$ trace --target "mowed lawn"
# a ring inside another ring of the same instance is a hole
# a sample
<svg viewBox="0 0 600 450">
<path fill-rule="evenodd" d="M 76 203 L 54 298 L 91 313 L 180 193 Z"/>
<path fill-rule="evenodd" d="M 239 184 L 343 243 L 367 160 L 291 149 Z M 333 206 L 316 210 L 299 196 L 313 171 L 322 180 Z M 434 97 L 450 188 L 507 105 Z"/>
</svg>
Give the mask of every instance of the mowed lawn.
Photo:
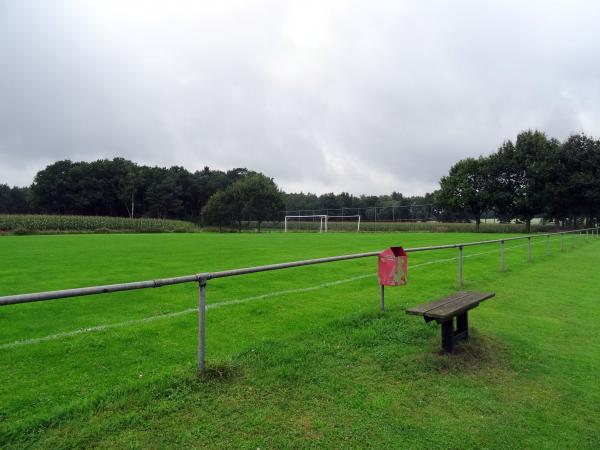
<svg viewBox="0 0 600 450">
<path fill-rule="evenodd" d="M 597 322 L 600 317 L 600 240 L 568 237 L 562 253 L 556 237 L 547 257 L 545 237 L 534 241 L 534 261 L 528 264 L 526 241 L 507 242 L 506 271 L 500 274 L 498 244 L 465 248 L 464 288 L 497 293 L 470 314 L 472 338 L 450 356 L 439 354 L 439 326 L 405 314 L 403 309 L 450 293 L 457 289 L 456 249 L 409 254 L 409 285 L 387 289 L 386 314 L 379 314 L 376 257 L 209 281 L 208 287 L 207 340 L 208 375 L 196 379 L 198 289 L 194 284 L 0 307 L 0 448 L 70 448 L 74 447 L 139 448 L 192 447 L 217 448 L 379 447 L 394 448 L 600 448 L 600 333 Z M 194 234 L 28 236 L 0 237 L 0 295 L 141 280 L 381 249 L 391 245 L 410 247 L 498 238 L 493 234 L 424 233 Z"/>
</svg>

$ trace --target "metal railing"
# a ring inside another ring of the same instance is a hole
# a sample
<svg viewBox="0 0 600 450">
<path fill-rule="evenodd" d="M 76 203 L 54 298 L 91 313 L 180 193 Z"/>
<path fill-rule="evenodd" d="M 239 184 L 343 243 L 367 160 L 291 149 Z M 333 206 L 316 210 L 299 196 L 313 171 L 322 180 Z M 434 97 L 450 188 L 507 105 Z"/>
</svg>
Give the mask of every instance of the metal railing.
<svg viewBox="0 0 600 450">
<path fill-rule="evenodd" d="M 208 280 L 297 267 L 347 260 L 378 256 L 380 251 L 369 252 L 329 257 L 244 268 L 214 272 L 204 272 L 191 275 L 160 279 L 60 290 L 4 296 L 0 296 L 0 306 L 5 306 L 17 304 L 107 293 L 131 290 L 154 288 L 184 283 L 197 282 L 199 287 L 198 318 L 199 322 L 198 337 L 198 374 L 203 373 L 206 367 L 205 360 L 206 288 Z M 562 232 L 537 234 L 490 240 L 422 247 L 408 248 L 403 250 L 408 253 L 458 248 L 458 287 L 463 288 L 463 247 L 500 243 L 500 271 L 505 271 L 505 242 L 528 239 L 528 262 L 532 261 L 531 239 L 545 236 L 547 240 L 546 253 L 550 253 L 550 236 L 560 235 L 560 250 L 564 251 L 564 236 L 568 234 L 578 234 L 581 238 L 585 235 L 586 240 L 591 236 L 597 238 L 600 230 L 596 227 Z M 381 310 L 385 306 L 381 298 Z"/>
</svg>

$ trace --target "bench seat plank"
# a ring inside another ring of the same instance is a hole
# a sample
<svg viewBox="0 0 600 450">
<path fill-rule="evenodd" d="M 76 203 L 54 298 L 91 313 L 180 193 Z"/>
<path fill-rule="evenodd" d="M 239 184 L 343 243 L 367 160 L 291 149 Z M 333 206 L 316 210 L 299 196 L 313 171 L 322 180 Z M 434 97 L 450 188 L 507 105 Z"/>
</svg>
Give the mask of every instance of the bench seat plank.
<svg viewBox="0 0 600 450">
<path fill-rule="evenodd" d="M 482 293 L 472 292 L 461 298 L 451 302 L 448 302 L 436 308 L 429 310 L 424 314 L 429 318 L 440 320 L 447 320 L 473 308 L 477 307 L 481 302 L 494 296 L 494 293 Z"/>
<path fill-rule="evenodd" d="M 426 315 L 430 311 L 437 308 L 449 303 L 459 300 L 473 293 L 471 292 L 464 291 L 460 291 L 453 294 L 438 300 L 425 304 L 420 305 L 412 308 L 406 309 L 406 313 L 416 315 Z"/>
<path fill-rule="evenodd" d="M 406 309 L 406 313 L 410 314 L 423 316 L 426 322 L 435 321 L 441 325 L 442 333 L 442 349 L 446 352 L 452 353 L 455 340 L 468 338 L 469 334 L 468 329 L 468 311 L 473 308 L 477 307 L 481 302 L 496 295 L 491 292 L 482 293 L 467 291 L 461 291 L 438 300 L 412 308 Z M 456 318 L 456 331 L 454 328 L 455 316 Z"/>
</svg>

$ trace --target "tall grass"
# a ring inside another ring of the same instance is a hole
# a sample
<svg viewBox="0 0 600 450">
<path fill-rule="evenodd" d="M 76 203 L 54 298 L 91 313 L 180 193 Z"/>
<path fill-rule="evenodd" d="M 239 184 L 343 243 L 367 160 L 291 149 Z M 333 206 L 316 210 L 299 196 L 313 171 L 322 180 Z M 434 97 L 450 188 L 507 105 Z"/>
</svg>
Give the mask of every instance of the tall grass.
<svg viewBox="0 0 600 450">
<path fill-rule="evenodd" d="M 0 215 L 0 231 L 18 234 L 66 232 L 102 232 L 115 231 L 138 232 L 189 232 L 197 230 L 196 225 L 190 222 L 175 220 L 169 220 L 146 218 L 134 218 L 95 216 L 55 215 Z"/>
</svg>

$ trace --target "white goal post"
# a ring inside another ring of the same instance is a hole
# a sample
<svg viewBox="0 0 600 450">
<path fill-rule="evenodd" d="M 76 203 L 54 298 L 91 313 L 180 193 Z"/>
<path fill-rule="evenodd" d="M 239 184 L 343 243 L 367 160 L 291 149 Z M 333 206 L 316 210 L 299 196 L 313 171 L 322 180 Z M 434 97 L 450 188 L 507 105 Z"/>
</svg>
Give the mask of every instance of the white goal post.
<svg viewBox="0 0 600 450">
<path fill-rule="evenodd" d="M 319 227 L 319 231 L 320 233 L 324 231 L 327 232 L 327 215 L 286 215 L 284 222 L 284 231 L 287 232 L 288 228 L 289 219 L 299 219 L 303 221 L 315 221 L 315 219 L 318 219 L 320 224 Z"/>
<path fill-rule="evenodd" d="M 357 227 L 356 231 L 359 232 L 360 230 L 361 215 L 327 215 L 319 214 L 317 215 L 286 215 L 284 221 L 284 232 L 288 232 L 289 228 L 290 219 L 298 219 L 299 222 L 314 222 L 319 221 L 319 233 L 328 232 L 329 226 L 329 219 L 333 219 L 335 221 L 339 221 L 339 219 L 342 219 L 342 223 L 345 219 L 353 219 L 357 220 Z"/>
</svg>

